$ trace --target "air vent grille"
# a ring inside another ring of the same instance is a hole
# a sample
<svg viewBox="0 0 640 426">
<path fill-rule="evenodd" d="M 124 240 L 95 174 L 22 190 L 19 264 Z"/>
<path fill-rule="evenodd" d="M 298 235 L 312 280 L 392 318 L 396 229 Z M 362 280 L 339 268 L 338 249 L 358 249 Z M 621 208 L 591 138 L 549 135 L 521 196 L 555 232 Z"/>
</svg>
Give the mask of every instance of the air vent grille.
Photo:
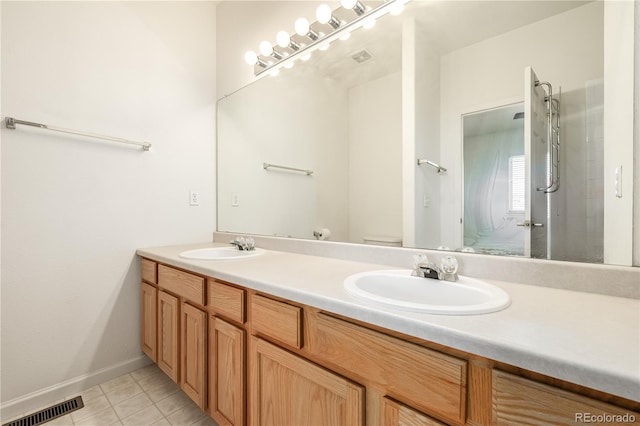
<svg viewBox="0 0 640 426">
<path fill-rule="evenodd" d="M 360 51 L 351 55 L 351 58 L 356 62 L 360 64 L 368 61 L 374 58 L 373 54 L 371 54 L 368 50 L 364 49 Z"/>
<path fill-rule="evenodd" d="M 4 424 L 3 426 L 35 426 L 40 425 L 67 414 L 85 407 L 81 396 L 79 396 L 74 398 L 52 406 L 21 418 Z"/>
</svg>

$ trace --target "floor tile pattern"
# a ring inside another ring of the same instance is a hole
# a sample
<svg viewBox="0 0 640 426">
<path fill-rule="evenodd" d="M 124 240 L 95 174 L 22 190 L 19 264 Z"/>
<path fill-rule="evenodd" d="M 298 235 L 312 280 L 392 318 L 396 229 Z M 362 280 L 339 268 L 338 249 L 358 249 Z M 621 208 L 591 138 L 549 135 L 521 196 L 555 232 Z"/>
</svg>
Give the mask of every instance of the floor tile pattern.
<svg viewBox="0 0 640 426">
<path fill-rule="evenodd" d="M 47 423 L 46 426 L 166 426 L 217 426 L 215 422 L 205 413 L 172 381 L 154 364 L 153 364 L 80 392 L 85 406 L 81 409 Z M 78 396 L 77 393 L 64 399 L 68 399 Z"/>
</svg>

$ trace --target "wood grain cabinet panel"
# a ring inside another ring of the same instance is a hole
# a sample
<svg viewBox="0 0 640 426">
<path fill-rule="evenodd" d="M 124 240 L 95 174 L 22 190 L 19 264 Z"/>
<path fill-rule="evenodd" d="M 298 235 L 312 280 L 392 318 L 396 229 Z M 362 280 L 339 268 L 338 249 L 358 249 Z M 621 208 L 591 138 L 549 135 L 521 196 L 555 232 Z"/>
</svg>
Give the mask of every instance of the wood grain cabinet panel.
<svg viewBox="0 0 640 426">
<path fill-rule="evenodd" d="M 235 326 L 217 317 L 211 316 L 209 320 L 209 404 L 211 415 L 219 425 L 227 425 L 240 426 L 245 424 L 245 333 L 243 329 Z"/>
<path fill-rule="evenodd" d="M 157 289 L 149 284 L 141 283 L 141 346 L 144 353 L 155 362 L 157 362 Z"/>
<path fill-rule="evenodd" d="M 199 305 L 205 305 L 205 278 L 162 265 L 158 265 L 158 283 L 159 287 Z"/>
<path fill-rule="evenodd" d="M 252 336 L 250 347 L 251 376 L 250 381 L 250 424 L 256 426 L 280 426 L 284 425 L 307 426 L 354 426 L 363 425 L 364 417 L 364 388 L 308 361 L 261 339 Z"/>
<path fill-rule="evenodd" d="M 150 283 L 157 284 L 157 263 L 148 259 L 143 258 L 141 261 L 141 272 L 142 280 Z"/>
<path fill-rule="evenodd" d="M 207 344 L 206 346 L 207 330 L 207 314 L 199 309 L 183 302 L 182 310 L 181 347 L 182 351 L 181 362 L 181 388 L 200 408 L 204 410 L 207 404 L 206 393 L 206 366 Z"/>
<path fill-rule="evenodd" d="M 208 281 L 208 304 L 215 313 L 241 324 L 245 322 L 245 290 L 210 279 Z"/>
<path fill-rule="evenodd" d="M 422 347 L 324 314 L 319 313 L 310 321 L 308 350 L 317 357 L 378 384 L 395 398 L 434 416 L 456 424 L 464 424 L 466 416 L 466 395 L 467 362 L 463 360 Z"/>
<path fill-rule="evenodd" d="M 551 425 L 558 426 L 582 424 L 604 425 L 619 424 L 631 424 L 640 425 L 640 413 L 634 412 L 596 400 L 500 371 L 493 370 L 493 425 L 506 426 L 535 425 Z"/>
<path fill-rule="evenodd" d="M 382 407 L 384 423 L 385 426 L 446 426 L 445 424 L 431 418 L 422 413 L 412 409 L 389 398 L 383 398 Z"/>
<path fill-rule="evenodd" d="M 261 334 L 275 339 L 281 342 L 296 348 L 302 348 L 302 308 L 268 298 L 258 295 L 253 295 L 251 299 L 251 316 L 252 332 L 255 334 Z"/>
<path fill-rule="evenodd" d="M 158 331 L 158 335 L 157 364 L 174 382 L 179 383 L 179 367 L 180 369 L 179 350 L 180 343 L 179 336 L 179 299 L 163 291 L 158 291 L 158 319 L 157 323 Z"/>
</svg>

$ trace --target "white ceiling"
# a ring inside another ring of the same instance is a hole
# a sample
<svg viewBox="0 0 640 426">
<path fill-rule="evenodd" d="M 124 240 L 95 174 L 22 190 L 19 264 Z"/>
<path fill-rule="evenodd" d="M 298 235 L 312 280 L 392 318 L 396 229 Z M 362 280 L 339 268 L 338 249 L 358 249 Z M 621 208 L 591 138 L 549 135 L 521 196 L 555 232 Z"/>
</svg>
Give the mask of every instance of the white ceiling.
<svg viewBox="0 0 640 426">
<path fill-rule="evenodd" d="M 472 1 L 442 0 L 438 1 L 424 0 L 415 0 L 408 4 L 403 13 L 398 16 L 387 15 L 379 19 L 373 29 L 359 29 L 352 33 L 351 38 L 346 41 L 334 41 L 326 52 L 316 51 L 310 61 L 298 64 L 295 68 L 306 68 L 306 72 L 313 72 L 325 78 L 331 78 L 342 83 L 346 87 L 352 87 L 401 70 L 402 46 L 402 24 L 405 19 L 415 17 L 416 28 L 421 40 L 428 42 L 430 47 L 442 55 L 447 53 L 583 5 L 589 2 L 572 0 L 566 1 L 521 0 L 505 1 L 479 0 Z M 359 64 L 350 57 L 365 49 L 373 55 L 373 59 Z M 370 1 L 362 3 L 371 5 Z"/>
</svg>

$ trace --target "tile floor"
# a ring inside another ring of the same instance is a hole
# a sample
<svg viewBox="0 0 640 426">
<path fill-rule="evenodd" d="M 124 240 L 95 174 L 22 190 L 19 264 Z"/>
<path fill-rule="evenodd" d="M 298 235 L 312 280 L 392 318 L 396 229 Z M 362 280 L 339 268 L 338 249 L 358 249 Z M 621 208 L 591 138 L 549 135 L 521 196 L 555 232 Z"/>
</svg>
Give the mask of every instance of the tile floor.
<svg viewBox="0 0 640 426">
<path fill-rule="evenodd" d="M 196 406 L 189 397 L 154 364 L 95 386 L 79 393 L 83 397 L 84 408 L 48 422 L 45 426 L 108 426 L 112 425 L 135 426 L 216 426 L 215 422 L 205 413 Z M 79 395 L 76 393 L 68 397 L 69 399 Z"/>
</svg>

